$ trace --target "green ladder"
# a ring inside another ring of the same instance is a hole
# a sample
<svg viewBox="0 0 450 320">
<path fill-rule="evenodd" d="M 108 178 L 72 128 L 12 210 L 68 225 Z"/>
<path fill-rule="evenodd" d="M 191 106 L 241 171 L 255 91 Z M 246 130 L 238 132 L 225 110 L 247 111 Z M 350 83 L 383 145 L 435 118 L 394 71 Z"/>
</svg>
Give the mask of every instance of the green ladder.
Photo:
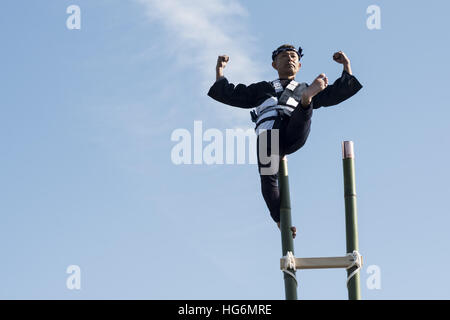
<svg viewBox="0 0 450 320">
<path fill-rule="evenodd" d="M 286 155 L 280 162 L 279 177 L 278 175 L 281 202 L 280 209 L 280 225 L 282 244 L 282 252 L 283 256 L 280 260 L 280 269 L 284 272 L 285 295 L 287 300 L 297 300 L 297 287 L 296 270 L 303 269 L 347 268 L 347 280 L 348 296 L 349 300 L 361 300 L 360 287 L 360 276 L 359 271 L 362 266 L 362 258 L 358 251 L 358 240 L 357 217 L 354 160 L 354 150 L 352 141 L 345 141 L 342 143 L 343 157 L 343 167 L 346 229 L 346 243 L 347 255 L 340 257 L 295 258 L 294 254 L 293 236 L 291 230 L 292 225 L 291 218 L 291 211 L 287 162 Z"/>
</svg>

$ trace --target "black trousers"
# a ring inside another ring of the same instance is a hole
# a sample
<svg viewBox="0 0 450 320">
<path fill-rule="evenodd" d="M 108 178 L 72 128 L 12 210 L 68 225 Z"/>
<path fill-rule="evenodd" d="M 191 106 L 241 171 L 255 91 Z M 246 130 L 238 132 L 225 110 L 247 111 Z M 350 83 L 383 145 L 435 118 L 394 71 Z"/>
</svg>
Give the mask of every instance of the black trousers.
<svg viewBox="0 0 450 320">
<path fill-rule="evenodd" d="M 258 166 L 261 182 L 261 191 L 272 218 L 276 222 L 280 222 L 280 195 L 278 183 L 278 173 L 280 160 L 286 155 L 291 154 L 298 150 L 305 144 L 310 132 L 312 115 L 313 111 L 312 105 L 305 109 L 299 105 L 292 113 L 290 117 L 286 116 L 276 119 L 272 130 L 262 131 L 257 138 L 257 148 Z"/>
</svg>

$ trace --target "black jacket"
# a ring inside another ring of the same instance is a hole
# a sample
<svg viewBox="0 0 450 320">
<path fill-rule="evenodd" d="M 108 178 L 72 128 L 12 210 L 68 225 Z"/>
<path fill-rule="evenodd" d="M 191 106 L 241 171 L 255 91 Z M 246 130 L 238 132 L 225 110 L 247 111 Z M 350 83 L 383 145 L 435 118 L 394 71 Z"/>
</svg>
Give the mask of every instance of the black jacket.
<svg viewBox="0 0 450 320">
<path fill-rule="evenodd" d="M 264 81 L 252 84 L 248 86 L 241 84 L 235 85 L 231 83 L 224 77 L 215 82 L 208 92 L 208 96 L 222 103 L 232 106 L 243 108 L 253 108 L 258 106 L 270 97 L 279 97 L 270 82 Z M 344 70 L 340 78 L 319 93 L 313 98 L 312 103 L 314 109 L 336 105 L 357 93 L 362 87 L 358 80 Z"/>
</svg>

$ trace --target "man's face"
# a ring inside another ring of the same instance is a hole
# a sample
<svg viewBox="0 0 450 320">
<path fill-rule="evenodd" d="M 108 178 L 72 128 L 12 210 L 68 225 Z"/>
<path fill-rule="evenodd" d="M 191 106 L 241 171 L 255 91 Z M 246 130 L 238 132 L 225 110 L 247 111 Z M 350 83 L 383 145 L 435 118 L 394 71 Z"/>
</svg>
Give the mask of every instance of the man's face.
<svg viewBox="0 0 450 320">
<path fill-rule="evenodd" d="M 301 62 L 300 64 L 297 52 L 288 50 L 290 51 L 285 51 L 278 54 L 272 64 L 273 67 L 278 71 L 280 78 L 286 78 L 284 77 L 294 76 L 299 70 L 301 66 Z"/>
</svg>

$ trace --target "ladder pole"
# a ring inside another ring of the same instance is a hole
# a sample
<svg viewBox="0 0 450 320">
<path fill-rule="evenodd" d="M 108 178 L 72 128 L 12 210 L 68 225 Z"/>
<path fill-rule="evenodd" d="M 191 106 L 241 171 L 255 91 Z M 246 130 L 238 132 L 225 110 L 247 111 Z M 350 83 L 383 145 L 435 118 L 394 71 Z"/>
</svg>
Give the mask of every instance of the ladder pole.
<svg viewBox="0 0 450 320">
<path fill-rule="evenodd" d="M 344 186 L 345 208 L 346 241 L 347 253 L 351 253 L 355 250 L 359 250 L 358 237 L 357 216 L 356 193 L 355 179 L 354 156 L 353 141 L 345 141 L 342 143 L 343 155 L 343 166 Z M 360 276 L 359 272 L 353 276 L 348 283 L 348 294 L 349 300 L 361 300 L 360 285 Z M 348 277 L 357 267 L 352 268 L 347 270 Z"/>
<path fill-rule="evenodd" d="M 294 249 L 293 238 L 291 228 L 292 227 L 291 210 L 287 163 L 287 158 L 285 155 L 280 161 L 278 179 L 280 195 L 280 225 L 282 245 L 282 253 L 285 257 L 289 250 L 294 254 Z M 297 300 L 297 283 L 295 278 L 285 273 L 284 273 L 285 292 L 286 300 Z M 289 270 L 295 275 L 296 275 L 295 270 Z"/>
</svg>

